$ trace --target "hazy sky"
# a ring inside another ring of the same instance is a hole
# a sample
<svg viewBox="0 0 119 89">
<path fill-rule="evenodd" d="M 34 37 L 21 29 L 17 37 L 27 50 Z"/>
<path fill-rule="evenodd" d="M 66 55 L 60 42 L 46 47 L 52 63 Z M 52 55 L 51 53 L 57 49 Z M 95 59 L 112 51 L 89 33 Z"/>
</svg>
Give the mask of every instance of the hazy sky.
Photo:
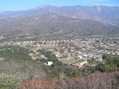
<svg viewBox="0 0 119 89">
<path fill-rule="evenodd" d="M 28 9 L 37 7 L 41 5 L 51 5 L 60 6 L 64 6 L 71 5 L 69 6 L 79 5 L 90 6 L 101 5 L 105 6 L 103 5 L 110 6 L 119 6 L 119 0 L 0 0 L 0 12 L 7 11 L 23 10 L 27 10 Z"/>
</svg>

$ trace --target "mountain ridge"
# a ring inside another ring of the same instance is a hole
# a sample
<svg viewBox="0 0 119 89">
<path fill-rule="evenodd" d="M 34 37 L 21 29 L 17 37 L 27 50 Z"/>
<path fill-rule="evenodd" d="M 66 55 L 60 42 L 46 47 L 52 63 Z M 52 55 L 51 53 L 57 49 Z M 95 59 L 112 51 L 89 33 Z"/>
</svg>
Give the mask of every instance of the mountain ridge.
<svg viewBox="0 0 119 89">
<path fill-rule="evenodd" d="M 0 13 L 0 34 L 7 35 L 25 34 L 33 34 L 42 35 L 45 37 L 49 37 L 60 36 L 60 35 L 63 37 L 71 37 L 78 36 L 76 37 L 83 36 L 94 36 L 92 35 L 99 36 L 119 36 L 119 12 L 116 11 L 119 10 L 119 7 L 98 6 L 68 6 L 58 7 L 46 5 L 45 6 L 41 6 L 37 8 L 26 10 L 25 11 L 9 12 Z"/>
<path fill-rule="evenodd" d="M 119 12 L 119 7 L 115 6 L 114 7 L 108 6 L 83 6 L 79 5 L 75 6 L 63 6 L 59 7 L 50 5 L 44 5 L 34 8 L 32 8 L 27 10 L 19 11 L 12 11 L 4 12 L 0 13 L 0 18 L 11 17 L 27 16 L 40 14 L 47 13 L 65 13 L 69 14 L 70 13 L 75 13 L 73 14 L 78 13 L 84 13 L 89 15 L 90 16 L 91 16 L 105 20 L 109 21 L 117 25 L 118 27 L 119 23 L 118 25 L 119 21 L 119 14 L 118 10 Z"/>
<path fill-rule="evenodd" d="M 25 34 L 29 34 L 42 35 L 46 37 L 51 37 L 56 36 L 56 37 L 60 36 L 65 38 L 66 37 L 72 37 L 77 36 L 75 37 L 84 36 L 90 36 L 95 35 L 108 36 L 114 35 L 118 36 L 119 34 L 119 27 L 111 25 L 111 24 L 104 23 L 97 21 L 96 21 L 89 19 L 86 20 L 86 19 L 73 18 L 65 16 L 55 13 L 48 13 L 46 14 L 41 14 L 32 16 L 16 17 L 12 18 L 8 18 L 0 19 L 1 24 L 0 25 L 0 35 L 8 35 Z"/>
</svg>

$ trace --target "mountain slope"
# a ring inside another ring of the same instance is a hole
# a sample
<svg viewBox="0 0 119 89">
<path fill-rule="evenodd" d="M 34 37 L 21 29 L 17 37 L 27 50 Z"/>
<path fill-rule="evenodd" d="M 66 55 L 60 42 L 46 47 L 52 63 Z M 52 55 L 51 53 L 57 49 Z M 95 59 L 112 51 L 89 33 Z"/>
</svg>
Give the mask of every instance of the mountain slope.
<svg viewBox="0 0 119 89">
<path fill-rule="evenodd" d="M 95 35 L 106 36 L 115 36 L 119 35 L 119 27 L 114 26 L 106 23 L 101 23 L 103 22 L 96 21 L 89 19 L 84 19 L 72 18 L 58 14 L 54 13 L 51 13 L 47 14 L 43 14 L 32 16 L 22 17 L 8 18 L 0 19 L 0 35 L 9 35 L 24 34 L 28 34 L 43 35 L 49 37 L 55 36 L 59 37 L 59 36 L 63 37 L 67 37 L 67 36 L 71 37 L 76 36 L 74 37 L 85 36 L 91 36 Z"/>
<path fill-rule="evenodd" d="M 9 17 L 21 16 L 36 15 L 36 14 L 45 13 L 53 12 L 58 13 L 85 13 L 91 16 L 97 17 L 105 20 L 118 21 L 119 21 L 119 14 L 118 10 L 119 12 L 119 7 L 115 7 L 101 6 L 66 6 L 60 7 L 45 5 L 46 6 L 42 6 L 35 8 L 24 11 L 8 12 L 6 12 L 0 13 L 0 17 L 7 17 L 11 16 Z"/>
</svg>

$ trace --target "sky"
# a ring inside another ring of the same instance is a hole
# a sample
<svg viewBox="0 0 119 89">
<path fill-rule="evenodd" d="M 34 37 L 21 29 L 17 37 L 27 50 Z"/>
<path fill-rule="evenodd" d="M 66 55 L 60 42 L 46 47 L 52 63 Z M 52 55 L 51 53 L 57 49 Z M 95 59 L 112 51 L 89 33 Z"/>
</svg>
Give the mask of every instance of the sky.
<svg viewBox="0 0 119 89">
<path fill-rule="evenodd" d="M 9 11 L 14 11 L 25 10 L 37 7 L 43 5 L 47 5 L 62 6 L 73 6 L 77 5 L 90 6 L 119 6 L 119 0 L 0 0 L 0 12 Z"/>
</svg>

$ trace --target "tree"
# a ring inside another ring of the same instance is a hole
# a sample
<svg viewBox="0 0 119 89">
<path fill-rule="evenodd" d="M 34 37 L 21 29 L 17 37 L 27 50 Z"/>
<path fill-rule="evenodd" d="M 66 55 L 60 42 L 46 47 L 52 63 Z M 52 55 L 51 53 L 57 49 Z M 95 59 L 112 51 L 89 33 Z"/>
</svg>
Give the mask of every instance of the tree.
<svg viewBox="0 0 119 89">
<path fill-rule="evenodd" d="M 4 74 L 0 75 L 0 89 L 13 89 L 17 88 L 20 83 L 20 81 L 16 76 L 12 75 L 9 75 Z"/>
<path fill-rule="evenodd" d="M 98 70 L 102 72 L 110 72 L 116 70 L 119 66 L 119 56 L 117 55 L 111 55 L 105 54 L 102 56 L 104 63 L 105 64 L 101 64 L 97 66 Z"/>
</svg>

